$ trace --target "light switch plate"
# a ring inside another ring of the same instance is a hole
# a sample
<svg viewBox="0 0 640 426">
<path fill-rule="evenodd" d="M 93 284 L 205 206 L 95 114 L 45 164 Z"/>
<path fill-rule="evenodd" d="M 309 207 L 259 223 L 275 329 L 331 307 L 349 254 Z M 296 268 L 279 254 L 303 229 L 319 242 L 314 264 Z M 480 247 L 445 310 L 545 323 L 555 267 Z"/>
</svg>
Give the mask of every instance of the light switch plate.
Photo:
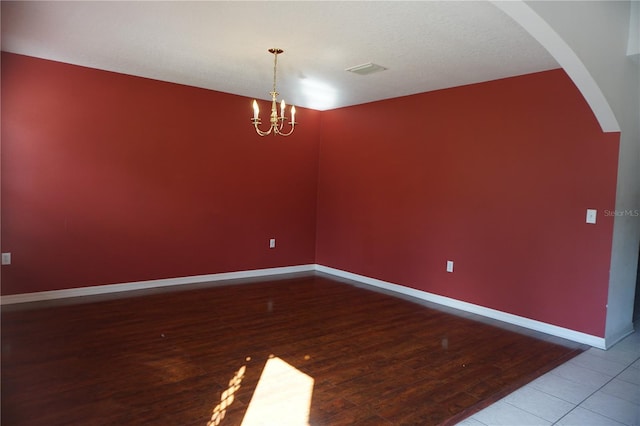
<svg viewBox="0 0 640 426">
<path fill-rule="evenodd" d="M 2 253 L 1 256 L 1 264 L 4 265 L 10 265 L 11 263 L 11 253 Z"/>
<path fill-rule="evenodd" d="M 586 223 L 593 224 L 597 223 L 596 222 L 597 210 L 595 209 L 587 209 L 586 218 Z"/>
<path fill-rule="evenodd" d="M 447 272 L 453 272 L 454 261 L 447 261 L 447 265 L 446 268 Z"/>
</svg>

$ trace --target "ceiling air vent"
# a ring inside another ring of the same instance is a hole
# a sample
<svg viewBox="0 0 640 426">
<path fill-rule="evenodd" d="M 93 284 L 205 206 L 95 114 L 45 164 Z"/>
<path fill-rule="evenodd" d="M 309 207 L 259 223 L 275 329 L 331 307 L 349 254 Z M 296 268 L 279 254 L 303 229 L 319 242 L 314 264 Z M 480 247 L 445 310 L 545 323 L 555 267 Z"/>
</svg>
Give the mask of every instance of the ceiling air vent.
<svg viewBox="0 0 640 426">
<path fill-rule="evenodd" d="M 346 69 L 346 71 L 354 73 L 360 75 L 366 75 L 386 70 L 388 68 L 372 63 L 367 63 L 355 66 Z"/>
</svg>

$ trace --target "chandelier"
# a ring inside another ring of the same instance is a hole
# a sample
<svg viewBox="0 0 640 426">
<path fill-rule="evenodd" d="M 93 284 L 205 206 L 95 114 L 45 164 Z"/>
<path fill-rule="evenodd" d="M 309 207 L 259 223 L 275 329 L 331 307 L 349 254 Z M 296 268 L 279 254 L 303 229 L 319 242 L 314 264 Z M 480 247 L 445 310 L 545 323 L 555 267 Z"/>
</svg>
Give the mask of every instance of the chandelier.
<svg viewBox="0 0 640 426">
<path fill-rule="evenodd" d="M 259 129 L 259 125 L 261 124 L 261 120 L 259 117 L 259 109 L 256 99 L 253 100 L 253 110 L 254 114 L 251 120 L 252 121 L 256 131 L 260 136 L 265 136 L 273 133 L 275 135 L 289 136 L 293 133 L 296 122 L 295 121 L 295 106 L 291 106 L 291 119 L 289 123 L 290 128 L 288 132 L 282 132 L 286 120 L 285 111 L 286 105 L 284 100 L 281 101 L 280 106 L 280 115 L 278 115 L 277 106 L 277 97 L 279 94 L 276 90 L 276 78 L 277 56 L 283 52 L 283 50 L 278 48 L 273 48 L 268 50 L 268 51 L 274 55 L 273 82 L 273 90 L 270 92 L 272 100 L 270 119 L 269 118 L 270 125 L 269 129 L 265 131 Z"/>
</svg>

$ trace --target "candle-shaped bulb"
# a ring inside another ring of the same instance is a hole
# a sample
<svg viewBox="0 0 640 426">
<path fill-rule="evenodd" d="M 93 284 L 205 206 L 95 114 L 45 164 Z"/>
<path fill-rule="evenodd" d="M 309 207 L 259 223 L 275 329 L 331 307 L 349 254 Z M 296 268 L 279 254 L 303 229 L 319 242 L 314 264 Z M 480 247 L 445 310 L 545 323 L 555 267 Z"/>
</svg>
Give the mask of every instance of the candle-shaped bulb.
<svg viewBox="0 0 640 426">
<path fill-rule="evenodd" d="M 285 112 L 286 105 L 284 100 L 282 100 L 281 103 L 280 108 L 281 106 L 281 116 L 284 120 Z"/>
<path fill-rule="evenodd" d="M 253 103 L 254 119 L 258 119 L 259 112 L 259 108 L 256 100 L 254 98 Z"/>
<path fill-rule="evenodd" d="M 291 123 L 295 123 L 295 110 L 296 112 L 295 106 L 292 106 L 291 109 Z"/>
</svg>

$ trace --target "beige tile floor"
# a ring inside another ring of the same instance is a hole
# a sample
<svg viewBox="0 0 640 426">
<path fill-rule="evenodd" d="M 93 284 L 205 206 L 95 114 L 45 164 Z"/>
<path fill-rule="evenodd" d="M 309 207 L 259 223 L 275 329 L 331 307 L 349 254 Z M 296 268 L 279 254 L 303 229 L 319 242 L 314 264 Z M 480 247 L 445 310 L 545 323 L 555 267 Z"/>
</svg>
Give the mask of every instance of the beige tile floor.
<svg viewBox="0 0 640 426">
<path fill-rule="evenodd" d="M 458 424 L 460 426 L 492 426 L 496 425 L 525 426 L 559 425 L 564 426 L 640 426 L 640 332 L 636 331 L 607 351 L 591 348 L 583 353 Z"/>
</svg>

